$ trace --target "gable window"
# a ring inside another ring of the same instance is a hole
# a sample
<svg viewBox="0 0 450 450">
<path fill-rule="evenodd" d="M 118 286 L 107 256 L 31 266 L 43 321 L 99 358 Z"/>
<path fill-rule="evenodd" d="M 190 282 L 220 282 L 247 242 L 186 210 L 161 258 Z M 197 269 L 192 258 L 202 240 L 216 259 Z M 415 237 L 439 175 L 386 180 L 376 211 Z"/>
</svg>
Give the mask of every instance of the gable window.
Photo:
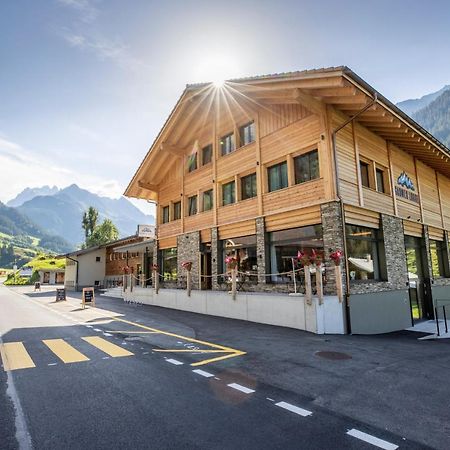
<svg viewBox="0 0 450 450">
<path fill-rule="evenodd" d="M 162 223 L 168 223 L 169 221 L 169 206 L 166 206 L 162 208 Z"/>
<path fill-rule="evenodd" d="M 188 160 L 188 172 L 191 172 L 197 169 L 197 152 L 196 152 L 189 155 Z"/>
<path fill-rule="evenodd" d="M 241 178 L 241 192 L 242 200 L 252 198 L 257 196 L 257 192 L 256 173 L 251 174 Z"/>
<path fill-rule="evenodd" d="M 212 189 L 204 192 L 203 193 L 203 201 L 202 210 L 204 211 L 208 211 L 212 209 L 213 205 L 213 191 Z"/>
<path fill-rule="evenodd" d="M 205 165 L 211 162 L 212 158 L 212 144 L 210 144 L 208 145 L 202 149 L 202 165 Z"/>
<path fill-rule="evenodd" d="M 370 187 L 369 172 L 369 164 L 365 162 L 361 161 L 360 162 L 360 169 L 361 181 L 362 185 L 366 187 Z"/>
<path fill-rule="evenodd" d="M 197 197 L 196 195 L 188 198 L 188 215 L 191 216 L 197 214 Z"/>
<path fill-rule="evenodd" d="M 228 183 L 227 183 L 222 186 L 222 204 L 225 205 L 235 203 L 235 182 L 233 181 Z"/>
<path fill-rule="evenodd" d="M 287 162 L 286 161 L 275 165 L 268 168 L 268 184 L 269 192 L 275 191 L 281 189 L 288 187 Z"/>
<path fill-rule="evenodd" d="M 378 192 L 384 193 L 386 192 L 385 187 L 384 176 L 384 172 L 382 169 L 378 168 L 376 168 L 376 188 Z"/>
<path fill-rule="evenodd" d="M 234 151 L 235 149 L 234 133 L 231 133 L 222 137 L 220 140 L 221 155 L 225 155 L 230 153 Z"/>
<path fill-rule="evenodd" d="M 295 179 L 295 183 L 297 184 L 309 181 L 315 179 L 319 178 L 319 166 L 318 153 L 317 149 L 312 151 L 301 155 L 294 158 Z"/>
<path fill-rule="evenodd" d="M 173 203 L 173 220 L 177 220 L 181 219 L 181 201 L 180 201 Z"/>
<path fill-rule="evenodd" d="M 243 146 L 247 145 L 255 141 L 255 126 L 254 122 L 251 122 L 239 128 L 240 145 Z"/>
</svg>

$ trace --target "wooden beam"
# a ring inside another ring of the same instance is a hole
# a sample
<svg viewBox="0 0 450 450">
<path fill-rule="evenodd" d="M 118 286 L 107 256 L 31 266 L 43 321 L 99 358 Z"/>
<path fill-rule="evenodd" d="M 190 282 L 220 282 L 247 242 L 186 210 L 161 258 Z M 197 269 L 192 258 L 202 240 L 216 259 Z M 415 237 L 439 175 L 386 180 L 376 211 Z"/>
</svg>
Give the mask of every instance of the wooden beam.
<svg viewBox="0 0 450 450">
<path fill-rule="evenodd" d="M 159 186 L 155 184 L 153 184 L 140 180 L 138 182 L 138 186 L 142 189 L 148 190 L 150 191 L 157 192 L 159 188 Z"/>
<path fill-rule="evenodd" d="M 358 92 L 356 88 L 345 86 L 347 87 L 328 88 L 318 89 L 309 91 L 309 94 L 315 97 L 328 97 L 349 96 L 354 95 Z"/>
</svg>

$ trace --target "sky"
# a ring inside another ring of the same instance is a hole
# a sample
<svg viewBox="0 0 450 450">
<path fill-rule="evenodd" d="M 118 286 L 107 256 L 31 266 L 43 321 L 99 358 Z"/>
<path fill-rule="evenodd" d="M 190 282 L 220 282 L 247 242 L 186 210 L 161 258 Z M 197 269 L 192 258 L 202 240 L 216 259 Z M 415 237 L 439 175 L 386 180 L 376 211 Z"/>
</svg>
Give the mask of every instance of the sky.
<svg viewBox="0 0 450 450">
<path fill-rule="evenodd" d="M 433 92 L 450 83 L 450 33 L 448 29 L 450 1 L 359 0 L 239 0 L 216 1 L 172 0 L 0 0 L 0 201 L 6 202 L 26 187 L 53 185 L 63 187 L 75 183 L 101 195 L 116 197 L 121 195 L 187 83 L 203 82 L 245 76 L 342 65 L 348 66 L 390 100 L 396 102 Z M 136 204 L 148 213 L 153 207 L 141 201 Z"/>
</svg>

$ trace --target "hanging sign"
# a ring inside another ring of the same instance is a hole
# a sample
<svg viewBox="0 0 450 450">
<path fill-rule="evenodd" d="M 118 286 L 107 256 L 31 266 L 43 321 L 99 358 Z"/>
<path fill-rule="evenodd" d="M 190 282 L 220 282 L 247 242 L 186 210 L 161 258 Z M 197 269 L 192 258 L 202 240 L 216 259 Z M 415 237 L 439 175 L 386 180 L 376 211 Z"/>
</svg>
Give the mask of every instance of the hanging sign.
<svg viewBox="0 0 450 450">
<path fill-rule="evenodd" d="M 408 176 L 404 170 L 397 179 L 397 184 L 395 187 L 395 192 L 396 196 L 416 203 L 420 203 L 419 196 L 415 192 L 415 187 L 413 182 L 409 176 Z"/>
</svg>

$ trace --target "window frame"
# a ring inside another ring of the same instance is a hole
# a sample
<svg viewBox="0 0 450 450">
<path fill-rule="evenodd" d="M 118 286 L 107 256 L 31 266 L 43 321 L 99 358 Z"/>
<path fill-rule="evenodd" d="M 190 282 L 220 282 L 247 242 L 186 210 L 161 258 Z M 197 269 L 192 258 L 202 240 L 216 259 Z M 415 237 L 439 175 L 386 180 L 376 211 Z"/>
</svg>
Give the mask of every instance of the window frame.
<svg viewBox="0 0 450 450">
<path fill-rule="evenodd" d="M 207 144 L 209 145 L 204 146 L 201 151 L 201 156 L 202 162 L 201 160 L 202 166 L 204 166 L 211 163 L 212 162 L 213 150 L 213 145 L 211 144 Z M 205 151 L 209 151 L 209 161 L 205 162 Z"/>
<path fill-rule="evenodd" d="M 170 220 L 170 206 L 168 205 L 166 205 L 161 207 L 161 223 L 164 224 L 168 223 Z M 167 213 L 167 217 L 166 215 Z"/>
<path fill-rule="evenodd" d="M 198 169 L 198 152 L 194 152 L 187 156 L 187 172 L 190 173 Z M 193 164 L 191 164 L 191 161 L 193 161 Z"/>
<path fill-rule="evenodd" d="M 284 159 L 284 160 L 266 167 L 267 181 L 267 192 L 274 192 L 289 187 L 289 177 L 288 164 L 286 159 Z M 275 189 L 271 189 L 271 184 L 270 171 L 278 167 L 280 168 L 280 179 L 282 179 L 283 178 L 281 170 L 281 166 L 285 166 L 286 178 L 286 185 L 281 186 Z"/>
<path fill-rule="evenodd" d="M 236 150 L 236 140 L 234 131 L 229 133 L 224 135 L 219 139 L 219 143 L 221 156 L 225 156 L 232 153 Z M 225 148 L 225 151 L 227 146 L 226 143 L 225 143 L 229 138 L 231 143 L 230 146 L 231 150 L 223 152 Z"/>
<path fill-rule="evenodd" d="M 316 180 L 320 178 L 320 161 L 318 148 L 316 148 L 300 154 L 293 157 L 294 173 L 294 182 L 296 185 L 311 181 Z M 298 176 L 297 166 L 297 162 L 304 158 L 308 158 L 308 179 L 302 180 Z M 313 154 L 316 156 L 317 162 L 317 176 L 312 177 L 311 164 L 311 157 Z"/>
<path fill-rule="evenodd" d="M 198 195 L 196 194 L 188 197 L 187 208 L 187 216 L 195 216 L 198 212 Z M 191 205 L 192 201 L 195 201 L 195 205 L 194 212 L 191 211 Z"/>
<path fill-rule="evenodd" d="M 226 206 L 231 205 L 236 203 L 236 184 L 235 179 L 234 179 L 227 182 L 221 184 L 221 202 L 222 206 Z M 232 201 L 225 203 L 225 188 L 228 186 L 233 186 L 232 195 Z"/>
<path fill-rule="evenodd" d="M 257 175 L 256 171 L 251 173 L 240 177 L 241 191 L 241 199 L 242 201 L 254 198 L 258 196 L 257 179 Z M 245 181 L 251 177 L 252 181 L 254 176 L 254 191 L 253 188 L 253 183 L 251 180 L 251 188 L 253 194 L 254 192 L 254 195 L 248 196 L 244 196 L 245 191 L 244 186 Z"/>
<path fill-rule="evenodd" d="M 172 210 L 173 208 L 173 220 L 180 220 L 182 217 L 182 211 L 181 200 L 174 202 L 173 205 Z M 178 218 L 177 215 L 177 211 L 178 213 Z M 179 208 L 178 206 L 179 204 Z"/>
<path fill-rule="evenodd" d="M 253 120 L 239 127 L 239 141 L 240 147 L 242 147 L 250 144 L 256 141 L 256 128 L 254 120 Z M 247 135 L 246 130 L 250 130 L 249 137 L 253 137 L 253 139 L 246 142 L 246 139 Z"/>
<path fill-rule="evenodd" d="M 202 212 L 206 212 L 212 210 L 214 207 L 214 191 L 212 188 L 202 192 Z M 208 195 L 210 195 L 210 207 L 207 209 L 205 209 L 205 197 Z"/>
</svg>

